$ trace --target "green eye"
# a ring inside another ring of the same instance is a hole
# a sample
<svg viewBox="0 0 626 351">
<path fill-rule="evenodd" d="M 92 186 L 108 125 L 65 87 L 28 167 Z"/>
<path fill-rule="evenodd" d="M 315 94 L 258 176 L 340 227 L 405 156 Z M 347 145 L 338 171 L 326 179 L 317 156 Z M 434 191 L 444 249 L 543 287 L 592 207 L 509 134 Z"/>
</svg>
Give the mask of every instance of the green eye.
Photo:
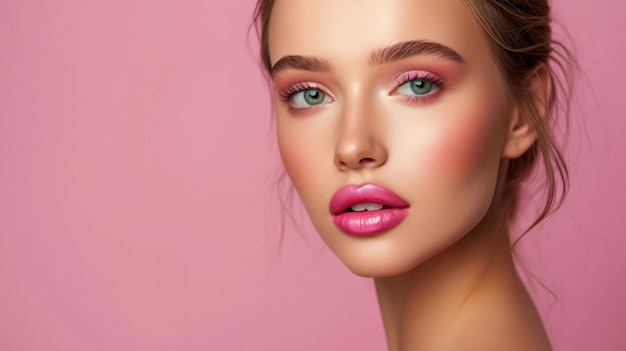
<svg viewBox="0 0 626 351">
<path fill-rule="evenodd" d="M 305 89 L 300 91 L 293 94 L 290 98 L 290 103 L 293 108 L 306 108 L 327 103 L 330 102 L 330 97 L 326 93 L 319 89 Z"/>
<path fill-rule="evenodd" d="M 429 93 L 433 90 L 434 86 L 434 83 L 430 81 L 423 79 L 419 78 L 421 79 L 415 79 L 409 82 L 411 91 L 415 94 L 418 95 L 424 95 Z"/>
<path fill-rule="evenodd" d="M 432 72 L 424 71 L 410 71 L 403 74 L 397 78 L 398 86 L 394 93 L 395 94 L 404 96 L 412 101 L 423 101 L 438 94 L 444 80 Z"/>
<path fill-rule="evenodd" d="M 326 96 L 326 94 L 320 91 L 315 89 L 310 89 L 312 90 L 306 90 L 302 92 L 304 101 L 309 105 L 317 105 L 323 103 Z"/>
</svg>

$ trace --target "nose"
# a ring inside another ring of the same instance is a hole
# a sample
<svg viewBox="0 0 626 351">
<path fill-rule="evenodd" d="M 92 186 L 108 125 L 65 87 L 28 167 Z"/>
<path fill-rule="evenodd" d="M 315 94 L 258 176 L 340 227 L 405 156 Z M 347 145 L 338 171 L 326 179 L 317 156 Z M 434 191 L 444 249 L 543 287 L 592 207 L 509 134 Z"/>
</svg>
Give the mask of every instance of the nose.
<svg viewBox="0 0 626 351">
<path fill-rule="evenodd" d="M 373 169 L 381 166 L 387 162 L 388 154 L 387 150 L 380 135 L 381 130 L 364 113 L 359 116 L 354 116 L 344 115 L 342 126 L 335 150 L 334 162 L 336 167 L 341 171 L 356 170 L 369 168 Z"/>
</svg>

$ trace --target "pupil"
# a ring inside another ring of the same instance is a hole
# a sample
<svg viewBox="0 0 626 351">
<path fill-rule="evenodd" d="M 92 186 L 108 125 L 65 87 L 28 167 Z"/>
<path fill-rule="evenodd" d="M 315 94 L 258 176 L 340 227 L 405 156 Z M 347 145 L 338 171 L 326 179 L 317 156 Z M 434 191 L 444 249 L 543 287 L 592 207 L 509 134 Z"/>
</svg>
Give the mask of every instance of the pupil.
<svg viewBox="0 0 626 351">
<path fill-rule="evenodd" d="M 419 94 L 424 94 L 429 93 L 432 88 L 432 83 L 429 81 L 422 79 L 416 79 L 411 82 L 411 89 L 414 93 Z"/>
<path fill-rule="evenodd" d="M 324 93 L 323 93 L 318 90 L 309 90 L 305 92 L 304 99 L 308 105 L 314 105 L 322 103 L 324 99 Z"/>
</svg>

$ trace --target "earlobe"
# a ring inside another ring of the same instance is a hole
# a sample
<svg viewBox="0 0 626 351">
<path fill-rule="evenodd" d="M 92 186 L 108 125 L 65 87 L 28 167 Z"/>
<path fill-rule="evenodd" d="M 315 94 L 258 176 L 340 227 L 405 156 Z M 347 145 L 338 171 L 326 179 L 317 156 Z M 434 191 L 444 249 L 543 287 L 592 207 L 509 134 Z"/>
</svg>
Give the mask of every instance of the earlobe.
<svg viewBox="0 0 626 351">
<path fill-rule="evenodd" d="M 547 122 L 549 110 L 549 102 L 551 98 L 552 91 L 552 87 L 549 69 L 542 64 L 529 76 L 526 87 L 522 95 L 515 104 L 512 112 L 507 139 L 502 153 L 502 157 L 510 159 L 514 159 L 523 155 L 534 143 L 537 139 L 538 135 L 537 127 Z"/>
</svg>

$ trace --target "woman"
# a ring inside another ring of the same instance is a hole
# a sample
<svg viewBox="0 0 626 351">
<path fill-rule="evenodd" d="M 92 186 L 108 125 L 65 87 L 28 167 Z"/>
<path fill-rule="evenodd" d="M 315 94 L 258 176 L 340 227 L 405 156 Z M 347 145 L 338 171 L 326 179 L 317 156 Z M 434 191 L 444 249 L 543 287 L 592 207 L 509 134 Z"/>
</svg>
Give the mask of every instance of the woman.
<svg viewBox="0 0 626 351">
<path fill-rule="evenodd" d="M 492 1 L 488 0 L 396 0 L 374 1 L 350 0 L 260 0 L 256 14 L 260 24 L 262 59 L 274 85 L 278 142 L 283 164 L 320 236 L 348 268 L 356 274 L 374 278 L 390 350 L 551 350 L 550 344 L 535 307 L 514 268 L 508 228 L 518 202 L 520 183 L 527 178 L 537 160 L 543 163 L 547 177 L 547 199 L 538 222 L 558 206 L 557 179 L 566 190 L 567 172 L 549 127 L 556 100 L 555 67 L 561 67 L 554 49 L 561 47 L 551 39 L 549 7 L 543 0 Z"/>
</svg>

